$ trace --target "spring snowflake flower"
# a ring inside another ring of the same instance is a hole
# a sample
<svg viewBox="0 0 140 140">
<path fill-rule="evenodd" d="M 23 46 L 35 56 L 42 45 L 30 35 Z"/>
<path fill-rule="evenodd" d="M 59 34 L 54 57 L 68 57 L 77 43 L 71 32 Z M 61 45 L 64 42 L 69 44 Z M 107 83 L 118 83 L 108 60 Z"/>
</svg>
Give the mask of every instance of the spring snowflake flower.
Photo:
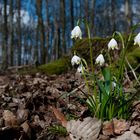
<svg viewBox="0 0 140 140">
<path fill-rule="evenodd" d="M 134 45 L 138 44 L 140 48 L 140 33 L 138 33 L 136 37 L 134 39 Z"/>
<path fill-rule="evenodd" d="M 116 82 L 113 81 L 112 84 L 112 89 L 115 90 L 113 89 L 117 86 Z"/>
<path fill-rule="evenodd" d="M 77 72 L 82 73 L 82 70 L 85 70 L 85 67 L 80 64 L 77 69 Z"/>
<path fill-rule="evenodd" d="M 71 60 L 72 67 L 73 66 L 76 64 L 76 65 L 80 64 L 81 60 L 81 58 L 76 55 L 74 55 Z"/>
<path fill-rule="evenodd" d="M 71 32 L 71 38 L 74 39 L 72 38 L 76 39 L 78 38 L 82 39 L 82 34 L 81 30 L 79 26 L 75 26 L 73 30 Z"/>
<path fill-rule="evenodd" d="M 95 64 L 99 64 L 101 67 L 105 62 L 105 60 L 102 54 L 100 54 L 96 59 L 96 60 Z"/>
<path fill-rule="evenodd" d="M 111 50 L 118 49 L 118 45 L 116 40 L 113 38 L 112 38 L 108 44 L 108 49 L 110 50 L 113 49 Z"/>
</svg>

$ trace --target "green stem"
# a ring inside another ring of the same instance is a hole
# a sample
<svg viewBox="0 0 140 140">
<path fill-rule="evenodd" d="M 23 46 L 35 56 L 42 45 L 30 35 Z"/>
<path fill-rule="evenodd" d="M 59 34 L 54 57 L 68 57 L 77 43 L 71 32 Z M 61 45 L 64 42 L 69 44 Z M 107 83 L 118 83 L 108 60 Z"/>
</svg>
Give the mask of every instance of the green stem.
<svg viewBox="0 0 140 140">
<path fill-rule="evenodd" d="M 120 32 L 114 32 L 120 37 L 122 44 L 122 49 L 121 58 L 122 56 L 120 64 L 119 73 L 117 79 L 121 84 L 122 81 L 123 74 L 124 66 L 125 57 L 127 46 L 125 47 L 124 39 L 123 38 Z"/>
<path fill-rule="evenodd" d="M 92 50 L 93 52 L 91 39 L 89 27 L 87 22 L 86 24 L 88 36 L 88 41 L 90 49 L 90 57 L 91 65 L 92 73 L 94 74 L 93 60 L 93 55 Z"/>
<path fill-rule="evenodd" d="M 84 67 L 81 61 L 82 69 L 82 73 L 84 77 L 85 83 L 89 94 L 90 94 L 90 90 L 88 82 L 86 77 L 85 72 L 83 68 Z"/>
<path fill-rule="evenodd" d="M 96 86 L 94 72 L 93 59 L 93 51 L 91 39 L 89 26 L 87 22 L 85 20 L 85 22 L 87 29 L 88 36 L 88 40 L 90 51 L 90 59 L 92 72 L 93 78 L 94 92 L 95 100 L 97 96 Z"/>
</svg>

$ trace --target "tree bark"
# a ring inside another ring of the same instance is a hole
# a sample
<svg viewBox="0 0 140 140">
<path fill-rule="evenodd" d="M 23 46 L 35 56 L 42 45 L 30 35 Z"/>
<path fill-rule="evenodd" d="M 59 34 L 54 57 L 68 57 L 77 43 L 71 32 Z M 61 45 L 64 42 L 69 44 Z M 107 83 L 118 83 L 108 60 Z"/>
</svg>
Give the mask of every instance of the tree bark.
<svg viewBox="0 0 140 140">
<path fill-rule="evenodd" d="M 3 38 L 2 53 L 2 70 L 6 70 L 8 67 L 8 61 L 7 46 L 8 35 L 7 31 L 8 33 L 7 24 L 7 0 L 4 0 L 4 23 L 3 27 L 4 25 L 3 30 Z"/>
<path fill-rule="evenodd" d="M 49 60 L 49 14 L 48 11 L 49 13 L 48 8 L 49 8 L 48 5 L 48 0 L 46 0 L 46 18 L 47 16 L 46 21 L 46 61 L 48 64 Z"/>
<path fill-rule="evenodd" d="M 65 36 L 65 0 L 60 0 L 60 18 L 61 26 L 62 34 L 61 38 L 62 44 L 62 54 L 64 55 L 66 53 L 66 49 Z"/>
<path fill-rule="evenodd" d="M 53 52 L 54 60 L 58 59 L 59 55 L 59 51 L 58 40 L 58 24 L 56 16 L 55 15 L 54 22 L 54 33 L 53 44 L 52 48 L 53 46 Z"/>
<path fill-rule="evenodd" d="M 91 21 L 91 36 L 96 36 L 94 35 L 95 31 L 94 29 L 95 27 L 94 21 L 95 17 L 95 13 L 94 15 L 95 7 L 95 2 L 97 1 L 93 0 L 91 2 L 91 17 L 90 15 Z"/>
<path fill-rule="evenodd" d="M 71 31 L 74 27 L 74 15 L 73 4 L 73 0 L 70 0 L 70 14 L 71 26 Z"/>
<path fill-rule="evenodd" d="M 18 65 L 21 65 L 21 57 L 22 51 L 21 53 L 22 48 L 21 39 L 21 17 L 20 13 L 21 9 L 21 0 L 17 0 L 17 7 L 18 11 L 17 24 L 17 29 L 18 39 L 18 43 L 17 48 L 18 46 L 17 50 L 18 48 Z"/>
<path fill-rule="evenodd" d="M 45 64 L 46 60 L 46 56 L 45 43 L 45 36 L 44 27 L 42 13 L 42 0 L 36 0 L 37 8 L 38 23 L 40 35 L 40 39 L 41 51 L 41 64 Z"/>
<path fill-rule="evenodd" d="M 39 50 L 38 46 L 39 38 L 39 28 L 37 24 L 36 30 L 35 41 L 36 41 L 34 51 L 34 62 L 36 66 L 37 66 L 37 65 L 39 62 L 38 50 Z"/>
<path fill-rule="evenodd" d="M 14 50 L 13 37 L 13 0 L 10 0 L 10 11 L 9 15 L 10 13 L 9 18 L 10 23 L 8 24 L 10 24 L 9 29 L 9 37 L 10 51 L 10 65 L 13 66 L 14 64 L 14 52 L 13 54 Z"/>
<path fill-rule="evenodd" d="M 111 15 L 112 29 L 112 35 L 116 30 L 116 0 L 111 0 Z"/>
<path fill-rule="evenodd" d="M 130 4 L 131 6 L 130 1 L 131 0 L 125 0 L 125 11 L 126 25 L 126 30 L 128 34 L 130 31 L 130 29 L 132 25 L 131 17 L 132 13 L 132 10 Z"/>
</svg>

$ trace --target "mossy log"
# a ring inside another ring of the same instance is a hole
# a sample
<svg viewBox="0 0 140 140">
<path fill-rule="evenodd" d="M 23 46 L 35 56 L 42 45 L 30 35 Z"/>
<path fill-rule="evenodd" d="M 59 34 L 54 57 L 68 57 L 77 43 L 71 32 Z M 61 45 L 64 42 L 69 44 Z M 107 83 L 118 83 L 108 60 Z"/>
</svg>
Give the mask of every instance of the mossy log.
<svg viewBox="0 0 140 140">
<path fill-rule="evenodd" d="M 49 75 L 54 74 L 60 74 L 66 72 L 70 67 L 71 69 L 71 62 L 70 64 L 71 57 L 69 56 L 67 56 L 51 62 L 50 63 L 39 66 L 36 69 L 35 67 L 28 70 L 21 70 L 20 73 L 25 74 L 27 73 L 34 74 L 37 72 L 41 72 L 45 73 Z M 75 52 L 76 50 L 77 55 L 85 59 L 86 59 L 87 62 L 90 62 L 90 56 L 88 40 L 89 39 L 85 38 L 80 40 L 79 40 L 74 43 L 74 45 L 71 50 L 73 55 L 74 50 Z M 97 56 L 101 53 L 105 54 L 108 48 L 107 49 L 107 45 L 111 38 L 94 38 L 90 40 L 92 41 L 91 42 L 93 50 L 93 63 L 94 63 Z M 134 68 L 138 66 L 140 62 L 140 47 L 134 46 L 133 40 L 131 41 L 130 42 L 128 48 L 127 53 L 126 55 L 129 62 L 132 66 Z M 119 44 L 119 50 L 118 54 L 121 50 L 121 40 L 120 42 L 119 38 L 115 38 Z M 118 64 L 113 64 L 116 65 Z"/>
<path fill-rule="evenodd" d="M 42 65 L 38 67 L 39 71 L 45 73 L 49 75 L 56 74 L 61 74 L 67 71 L 71 66 L 70 61 L 70 57 L 68 56 L 66 57 L 64 57 L 55 61 L 49 63 L 44 65 Z"/>
<path fill-rule="evenodd" d="M 101 53 L 106 54 L 108 47 L 107 49 L 108 42 L 109 42 L 111 38 L 110 37 L 108 38 L 95 38 L 91 39 L 93 52 L 93 63 L 94 63 L 97 56 Z M 88 40 L 89 39 L 85 38 L 84 39 L 76 41 L 73 47 L 72 48 L 72 52 L 76 51 L 77 55 L 78 55 L 83 58 L 88 62 L 90 61 L 90 52 Z M 132 66 L 134 68 L 138 66 L 140 62 L 140 47 L 139 47 L 135 45 L 134 46 L 133 38 L 135 37 L 132 37 L 132 40 L 129 42 L 126 56 L 128 60 Z M 117 41 L 119 45 L 119 49 L 118 54 L 121 50 L 121 42 L 119 38 L 118 37 L 114 39 L 118 40 Z M 126 37 L 125 38 L 126 40 Z"/>
<path fill-rule="evenodd" d="M 29 68 L 25 68 L 21 69 L 18 71 L 20 75 L 21 74 L 31 74 L 33 75 L 38 72 L 44 73 L 48 75 L 56 74 L 58 74 L 56 75 L 61 74 L 65 72 L 69 69 L 70 69 L 71 65 L 70 60 L 71 59 L 70 56 L 67 56 L 63 57 L 57 60 L 51 62 L 47 64 L 41 65 L 37 67 L 33 66 Z"/>
</svg>

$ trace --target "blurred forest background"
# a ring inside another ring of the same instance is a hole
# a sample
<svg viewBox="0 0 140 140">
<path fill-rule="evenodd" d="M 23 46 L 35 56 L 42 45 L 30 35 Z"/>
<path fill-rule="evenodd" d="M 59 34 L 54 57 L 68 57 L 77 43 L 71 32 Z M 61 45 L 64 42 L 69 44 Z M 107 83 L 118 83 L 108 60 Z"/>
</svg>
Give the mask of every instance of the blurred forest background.
<svg viewBox="0 0 140 140">
<path fill-rule="evenodd" d="M 0 0 L 0 57 L 1 69 L 6 69 L 8 66 L 34 64 L 37 60 L 40 64 L 44 64 L 57 59 L 66 54 L 68 54 L 71 47 L 73 43 L 70 37 L 71 31 L 76 24 L 78 19 L 84 18 L 89 22 L 92 37 L 106 37 L 111 35 L 115 30 L 120 31 L 124 33 L 129 33 L 130 27 L 140 21 L 140 0 Z M 83 23 L 79 26 L 82 28 L 83 36 L 86 37 L 86 33 Z"/>
</svg>

